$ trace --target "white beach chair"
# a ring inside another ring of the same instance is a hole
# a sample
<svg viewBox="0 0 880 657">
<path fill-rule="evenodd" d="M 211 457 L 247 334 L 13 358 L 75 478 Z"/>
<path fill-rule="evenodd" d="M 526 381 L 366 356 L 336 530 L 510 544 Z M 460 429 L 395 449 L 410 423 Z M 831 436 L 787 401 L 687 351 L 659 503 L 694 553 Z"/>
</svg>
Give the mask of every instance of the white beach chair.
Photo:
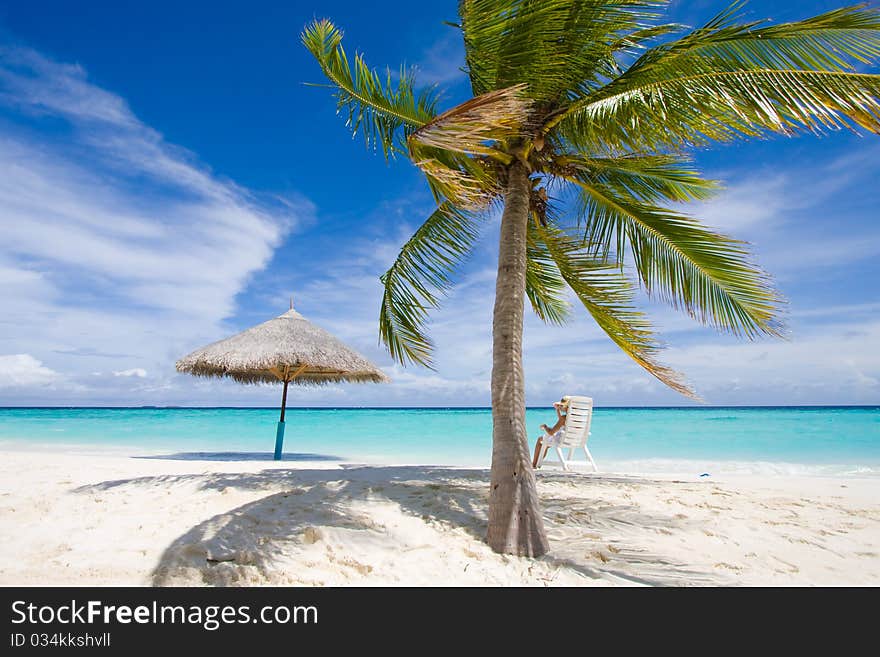
<svg viewBox="0 0 880 657">
<path fill-rule="evenodd" d="M 552 437 L 546 434 L 542 438 L 555 452 L 565 471 L 570 470 L 570 466 L 590 465 L 595 473 L 599 471 L 588 448 L 587 444 L 590 434 L 590 428 L 593 411 L 593 402 L 592 398 L 580 396 L 570 396 L 565 425 L 559 437 Z M 579 461 L 573 460 L 575 450 L 583 450 L 587 460 Z M 542 447 L 537 466 L 541 467 L 549 450 Z M 563 450 L 568 450 L 567 458 L 563 454 Z"/>
</svg>

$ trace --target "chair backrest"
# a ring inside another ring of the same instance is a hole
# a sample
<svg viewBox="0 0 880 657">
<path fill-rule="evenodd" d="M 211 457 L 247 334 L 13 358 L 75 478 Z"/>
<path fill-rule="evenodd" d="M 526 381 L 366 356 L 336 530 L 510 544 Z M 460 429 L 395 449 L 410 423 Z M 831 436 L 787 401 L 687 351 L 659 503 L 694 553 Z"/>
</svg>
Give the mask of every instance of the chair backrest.
<svg viewBox="0 0 880 657">
<path fill-rule="evenodd" d="M 587 443 L 593 411 L 593 402 L 592 398 L 580 396 L 570 396 L 566 419 L 564 434 L 561 447 L 581 447 Z"/>
</svg>

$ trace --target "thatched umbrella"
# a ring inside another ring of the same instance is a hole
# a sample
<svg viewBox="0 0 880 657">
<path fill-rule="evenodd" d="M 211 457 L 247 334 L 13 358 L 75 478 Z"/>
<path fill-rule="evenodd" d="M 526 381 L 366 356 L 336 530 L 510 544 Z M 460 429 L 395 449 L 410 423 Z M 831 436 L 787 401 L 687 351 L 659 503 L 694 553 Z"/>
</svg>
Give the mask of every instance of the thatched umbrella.
<svg viewBox="0 0 880 657">
<path fill-rule="evenodd" d="M 281 413 L 277 429 L 274 459 L 280 460 L 283 443 L 288 383 L 315 385 L 338 382 L 389 382 L 388 378 L 371 362 L 345 345 L 325 330 L 311 323 L 294 310 L 292 302 L 290 310 L 280 316 L 235 335 L 202 348 L 177 361 L 176 366 L 177 371 L 205 377 L 228 377 L 245 384 L 283 382 Z"/>
</svg>

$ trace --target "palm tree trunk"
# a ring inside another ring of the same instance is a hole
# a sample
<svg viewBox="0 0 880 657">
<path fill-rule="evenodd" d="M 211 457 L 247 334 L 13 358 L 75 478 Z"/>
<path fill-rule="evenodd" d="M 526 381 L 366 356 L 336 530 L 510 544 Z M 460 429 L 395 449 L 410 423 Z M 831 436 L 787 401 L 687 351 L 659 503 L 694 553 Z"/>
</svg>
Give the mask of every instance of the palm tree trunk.
<svg viewBox="0 0 880 657">
<path fill-rule="evenodd" d="M 522 363 L 522 342 L 526 271 L 526 255 L 530 185 L 527 171 L 521 163 L 515 162 L 510 168 L 501 226 L 498 270 L 493 321 L 493 365 L 491 383 L 493 422 L 493 443 L 487 543 L 497 552 L 527 556 L 539 556 L 548 551 L 548 545 L 535 484 L 526 436 L 524 377 Z"/>
</svg>

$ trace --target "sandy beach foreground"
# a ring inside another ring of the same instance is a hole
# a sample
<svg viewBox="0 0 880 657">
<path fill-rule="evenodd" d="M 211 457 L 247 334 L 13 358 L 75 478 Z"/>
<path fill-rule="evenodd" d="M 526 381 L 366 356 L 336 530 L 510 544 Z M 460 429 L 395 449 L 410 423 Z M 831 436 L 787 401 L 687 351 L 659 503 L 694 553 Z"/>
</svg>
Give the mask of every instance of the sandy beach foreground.
<svg viewBox="0 0 880 657">
<path fill-rule="evenodd" d="M 494 554 L 482 541 L 486 512 L 488 471 L 468 469 L 358 466 L 330 463 L 202 460 L 4 451 L 0 460 L 0 585 L 682 585 L 880 585 L 880 482 L 875 479 L 772 477 L 682 478 L 612 474 L 589 475 L 540 472 L 538 483 L 553 551 L 536 561 Z"/>
</svg>

